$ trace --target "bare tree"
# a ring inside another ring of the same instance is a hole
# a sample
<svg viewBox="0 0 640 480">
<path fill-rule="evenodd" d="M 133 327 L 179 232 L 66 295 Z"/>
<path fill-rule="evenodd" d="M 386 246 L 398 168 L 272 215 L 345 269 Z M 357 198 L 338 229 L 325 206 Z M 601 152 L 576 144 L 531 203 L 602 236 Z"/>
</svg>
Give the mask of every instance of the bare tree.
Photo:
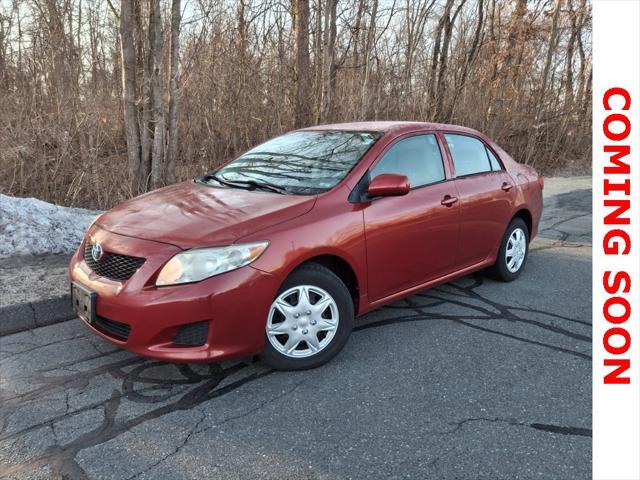
<svg viewBox="0 0 640 480">
<path fill-rule="evenodd" d="M 294 13 L 295 46 L 296 66 L 295 70 L 296 76 L 295 87 L 296 91 L 295 108 L 295 120 L 294 125 L 299 128 L 310 124 L 311 117 L 310 104 L 311 99 L 310 92 L 310 84 L 309 71 L 310 67 L 309 52 L 309 0 L 293 0 Z"/>
<path fill-rule="evenodd" d="M 122 0 L 120 12 L 120 37 L 122 60 L 122 86 L 124 109 L 124 120 L 127 142 L 127 150 L 129 165 L 130 190 L 135 193 L 140 190 L 139 182 L 140 154 L 140 136 L 138 128 L 138 113 L 136 103 L 136 56 L 134 42 L 133 4 L 135 0 Z"/>
<path fill-rule="evenodd" d="M 163 71 L 163 49 L 164 43 L 162 27 L 162 20 L 160 8 L 160 0 L 149 0 L 149 7 L 150 11 L 149 20 L 149 29 L 151 49 L 150 53 L 153 58 L 153 68 L 151 73 L 152 93 L 152 112 L 153 134 L 153 142 L 151 166 L 151 185 L 156 188 L 162 184 L 163 180 L 165 137 L 165 119 L 164 104 Z"/>
<path fill-rule="evenodd" d="M 178 101 L 179 93 L 178 84 L 180 23 L 181 23 L 181 0 L 172 0 L 171 17 L 170 58 L 169 89 L 169 116 L 166 179 L 168 183 L 173 183 L 176 179 L 176 160 L 178 149 Z"/>
<path fill-rule="evenodd" d="M 353 0 L 314 0 L 312 10 L 309 0 L 292 0 L 291 4 L 267 0 L 197 0 L 186 5 L 176 0 L 7 0 L 0 14 L 0 167 L 5 174 L 0 179 L 2 193 L 34 196 L 65 204 L 105 208 L 133 195 L 207 171 L 258 142 L 291 129 L 319 122 L 385 119 L 451 122 L 475 127 L 489 134 L 518 160 L 533 163 L 544 172 L 568 169 L 589 170 L 592 59 L 591 38 L 591 2 L 587 0 Z"/>
<path fill-rule="evenodd" d="M 413 72 L 413 64 L 415 53 L 423 37 L 425 25 L 428 18 L 435 3 L 435 0 L 418 0 L 416 3 L 411 0 L 406 0 L 405 10 L 406 28 L 405 73 L 405 94 L 410 95 Z"/>
<path fill-rule="evenodd" d="M 443 15 L 444 21 L 443 40 L 440 52 L 438 76 L 436 86 L 436 103 L 434 115 L 439 118 L 445 118 L 449 116 L 445 113 L 443 113 L 443 109 L 446 85 L 445 81 L 448 65 L 448 54 L 452 36 L 453 28 L 457 17 L 465 3 L 466 0 L 460 0 L 459 4 L 456 8 L 451 18 L 449 18 L 450 12 L 448 11 Z"/>
<path fill-rule="evenodd" d="M 373 0 L 373 4 L 371 10 L 367 32 L 367 36 L 365 46 L 363 53 L 364 61 L 364 70 L 361 88 L 361 115 L 365 115 L 368 110 L 369 98 L 368 91 L 371 68 L 371 59 L 376 31 L 376 25 L 378 9 L 378 0 Z"/>
<path fill-rule="evenodd" d="M 320 117 L 320 123 L 325 123 L 331 120 L 332 114 L 333 91 L 335 87 L 336 71 L 335 46 L 337 30 L 336 21 L 337 0 L 325 0 L 325 15 L 323 47 L 324 54 L 322 76 L 321 108 Z"/>
</svg>

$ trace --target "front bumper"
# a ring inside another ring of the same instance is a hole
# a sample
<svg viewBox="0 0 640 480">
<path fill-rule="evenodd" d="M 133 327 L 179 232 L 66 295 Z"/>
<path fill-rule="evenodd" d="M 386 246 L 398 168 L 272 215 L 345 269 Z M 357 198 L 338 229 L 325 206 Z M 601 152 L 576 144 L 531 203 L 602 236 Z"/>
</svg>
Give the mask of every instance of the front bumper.
<svg viewBox="0 0 640 480">
<path fill-rule="evenodd" d="M 180 250 L 177 246 L 114 234 L 94 225 L 88 233 L 87 239 L 93 243 L 99 242 L 105 251 L 146 258 L 145 264 L 128 280 L 122 282 L 100 277 L 83 260 L 84 242 L 71 259 L 69 271 L 70 280 L 82 284 L 96 292 L 96 316 L 129 328 L 126 339 L 114 334 L 108 323 L 100 322 L 89 326 L 93 331 L 107 340 L 139 355 L 174 362 L 211 362 L 233 357 L 252 355 L 261 351 L 264 344 L 264 330 L 269 308 L 281 283 L 277 277 L 248 266 L 192 284 L 163 287 L 155 287 L 155 278 L 161 266 Z M 205 344 L 195 346 L 173 343 L 176 336 L 184 325 L 208 323 Z"/>
</svg>

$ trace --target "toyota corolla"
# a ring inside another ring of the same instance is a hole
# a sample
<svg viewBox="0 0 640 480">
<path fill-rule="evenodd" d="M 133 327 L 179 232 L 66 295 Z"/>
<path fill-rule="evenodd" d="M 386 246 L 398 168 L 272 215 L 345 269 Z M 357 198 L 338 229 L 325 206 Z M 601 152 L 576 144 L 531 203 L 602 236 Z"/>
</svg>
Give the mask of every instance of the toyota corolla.
<svg viewBox="0 0 640 480">
<path fill-rule="evenodd" d="M 162 188 L 125 202 L 96 218 L 70 263 L 71 299 L 78 314 L 94 332 L 113 343 L 140 355 L 175 362 L 207 362 L 256 354 L 276 369 L 306 369 L 326 363 L 343 348 L 352 330 L 354 317 L 387 303 L 478 270 L 488 269 L 496 278 L 510 282 L 521 274 L 541 216 L 543 181 L 533 168 L 517 163 L 493 141 L 473 129 L 450 125 L 408 122 L 367 122 L 319 126 L 295 131 L 265 142 L 225 165 L 194 180 Z"/>
</svg>

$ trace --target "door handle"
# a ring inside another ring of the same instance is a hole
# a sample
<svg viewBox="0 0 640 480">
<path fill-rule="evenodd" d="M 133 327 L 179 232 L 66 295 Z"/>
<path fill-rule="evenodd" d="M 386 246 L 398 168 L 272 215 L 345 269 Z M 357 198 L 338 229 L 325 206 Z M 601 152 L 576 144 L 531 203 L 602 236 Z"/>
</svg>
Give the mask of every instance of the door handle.
<svg viewBox="0 0 640 480">
<path fill-rule="evenodd" d="M 445 196 L 441 201 L 441 203 L 443 206 L 450 207 L 458 201 L 458 199 L 457 197 L 453 197 L 449 195 L 445 195 Z"/>
<path fill-rule="evenodd" d="M 507 192 L 514 186 L 506 182 L 504 182 L 501 187 L 502 190 L 506 192 Z"/>
</svg>

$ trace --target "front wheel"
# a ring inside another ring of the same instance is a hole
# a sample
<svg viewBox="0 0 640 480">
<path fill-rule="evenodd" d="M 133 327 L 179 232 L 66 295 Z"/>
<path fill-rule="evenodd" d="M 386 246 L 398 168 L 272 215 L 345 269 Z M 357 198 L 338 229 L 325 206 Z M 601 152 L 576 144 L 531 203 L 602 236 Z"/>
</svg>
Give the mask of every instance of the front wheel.
<svg viewBox="0 0 640 480">
<path fill-rule="evenodd" d="M 349 291 L 339 277 L 323 266 L 311 263 L 302 266 L 292 273 L 284 282 L 270 308 L 267 320 L 265 348 L 261 356 L 262 360 L 273 368 L 281 370 L 300 370 L 314 368 L 327 362 L 343 348 L 353 328 L 354 310 L 353 302 Z"/>
<path fill-rule="evenodd" d="M 521 273 L 524 267 L 528 253 L 529 232 L 526 223 L 520 218 L 515 217 L 510 223 L 503 237 L 496 262 L 491 269 L 491 273 L 499 280 L 507 282 L 515 280 Z"/>
</svg>

